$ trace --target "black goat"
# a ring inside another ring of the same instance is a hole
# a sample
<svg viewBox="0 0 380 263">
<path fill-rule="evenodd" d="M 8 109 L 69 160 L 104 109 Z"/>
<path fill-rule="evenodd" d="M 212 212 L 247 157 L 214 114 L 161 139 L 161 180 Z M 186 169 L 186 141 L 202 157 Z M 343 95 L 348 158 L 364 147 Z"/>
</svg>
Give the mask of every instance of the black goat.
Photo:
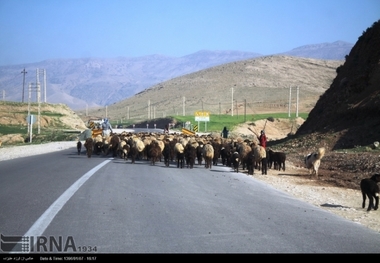
<svg viewBox="0 0 380 263">
<path fill-rule="evenodd" d="M 169 166 L 170 156 L 170 147 L 169 140 L 168 140 L 164 142 L 166 143 L 165 144 L 163 152 L 165 166 L 169 167 L 167 166 Z"/>
<path fill-rule="evenodd" d="M 248 175 L 253 175 L 254 173 L 255 159 L 254 152 L 252 150 L 247 154 L 246 167 L 247 165 Z"/>
<path fill-rule="evenodd" d="M 191 170 L 194 166 L 197 155 L 196 148 L 190 143 L 189 142 L 186 146 L 184 151 L 185 157 L 187 168 L 191 168 Z"/>
<path fill-rule="evenodd" d="M 362 206 L 362 208 L 365 208 L 366 195 L 367 197 L 368 195 L 369 203 L 367 211 L 369 211 L 372 209 L 376 210 L 378 209 L 379 199 L 379 187 L 377 184 L 380 180 L 380 174 L 375 174 L 370 178 L 366 178 L 361 180 L 360 185 L 361 190 L 363 199 Z M 374 201 L 375 199 L 375 203 L 374 205 Z"/>
<path fill-rule="evenodd" d="M 79 156 L 81 152 L 82 145 L 81 141 L 78 141 L 77 144 L 77 152 Z"/>
<path fill-rule="evenodd" d="M 231 158 L 234 170 L 234 171 L 239 172 L 240 159 L 240 155 L 239 153 L 235 151 L 232 155 L 232 158 Z"/>
<path fill-rule="evenodd" d="M 283 172 L 284 170 L 285 172 L 285 168 L 286 154 L 283 152 L 275 152 L 269 148 L 268 153 L 269 156 L 268 163 L 269 168 L 272 168 L 272 163 L 274 168 L 274 169 L 280 171 L 282 167 Z"/>
<path fill-rule="evenodd" d="M 198 165 L 202 165 L 203 157 L 203 143 L 200 142 L 196 149 L 196 153 L 198 164 Z"/>
</svg>

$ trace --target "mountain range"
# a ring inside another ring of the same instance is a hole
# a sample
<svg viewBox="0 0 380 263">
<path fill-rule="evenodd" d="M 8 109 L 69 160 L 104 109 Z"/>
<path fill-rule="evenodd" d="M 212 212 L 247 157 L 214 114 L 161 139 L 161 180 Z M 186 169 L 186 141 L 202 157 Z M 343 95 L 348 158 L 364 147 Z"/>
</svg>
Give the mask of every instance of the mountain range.
<svg viewBox="0 0 380 263">
<path fill-rule="evenodd" d="M 46 73 L 46 94 L 44 94 L 44 87 L 41 91 L 41 101 L 46 96 L 46 102 L 67 104 L 72 109 L 83 109 L 89 107 L 106 106 L 133 96 L 156 84 L 181 76 L 209 68 L 236 61 L 241 61 L 264 56 L 258 53 L 238 51 L 215 51 L 203 50 L 181 57 L 170 57 L 156 54 L 142 57 L 92 58 L 64 59 L 55 59 L 22 65 L 0 66 L 0 88 L 3 92 L 3 100 L 21 102 L 24 93 L 24 102 L 28 102 L 30 85 L 32 93 L 31 101 L 36 103 L 36 76 L 39 68 L 39 80 L 43 87 L 43 76 L 40 70 L 44 69 Z M 354 45 L 340 40 L 335 42 L 301 46 L 286 52 L 272 55 L 286 55 L 298 57 L 328 60 L 344 60 Z M 27 72 L 23 81 L 23 68 Z"/>
</svg>

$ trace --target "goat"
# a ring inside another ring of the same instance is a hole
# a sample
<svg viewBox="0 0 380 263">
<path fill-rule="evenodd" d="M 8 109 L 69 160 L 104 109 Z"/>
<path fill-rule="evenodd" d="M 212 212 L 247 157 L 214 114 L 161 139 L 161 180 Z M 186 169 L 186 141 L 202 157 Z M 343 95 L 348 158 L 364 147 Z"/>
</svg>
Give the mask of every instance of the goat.
<svg viewBox="0 0 380 263">
<path fill-rule="evenodd" d="M 165 166 L 169 167 L 170 155 L 170 145 L 169 140 L 166 140 L 164 143 L 164 148 L 162 152 L 163 154 Z"/>
<path fill-rule="evenodd" d="M 233 148 L 231 144 L 227 143 L 225 143 L 221 149 L 221 153 L 222 164 L 225 166 L 231 167 L 231 157 L 233 152 Z"/>
<path fill-rule="evenodd" d="M 202 165 L 203 157 L 203 148 L 204 144 L 203 143 L 199 143 L 199 144 L 196 149 L 196 153 L 197 157 L 198 165 Z"/>
<path fill-rule="evenodd" d="M 282 167 L 282 170 L 285 171 L 285 167 L 286 155 L 284 152 L 276 152 L 270 149 L 267 151 L 268 155 L 268 164 L 269 168 L 271 168 L 273 163 L 274 170 L 275 169 L 279 171 L 280 171 Z"/>
<path fill-rule="evenodd" d="M 80 155 L 82 146 L 82 144 L 80 140 L 78 140 L 77 145 L 77 151 L 78 155 Z"/>
<path fill-rule="evenodd" d="M 95 141 L 94 144 L 94 154 L 99 155 L 103 150 L 103 141 Z"/>
<path fill-rule="evenodd" d="M 248 175 L 252 175 L 254 174 L 255 158 L 253 150 L 252 150 L 247 154 L 246 159 L 246 164 L 248 172 Z"/>
<path fill-rule="evenodd" d="M 304 162 L 305 160 L 305 165 L 308 170 L 309 168 L 309 173 L 310 175 L 315 174 L 318 179 L 318 171 L 320 164 L 321 160 L 323 157 L 325 153 L 325 149 L 324 147 L 320 147 L 317 152 L 311 153 L 306 156 Z"/>
<path fill-rule="evenodd" d="M 240 155 L 239 152 L 235 151 L 232 155 L 232 159 L 231 157 L 233 167 L 234 169 L 234 171 L 239 172 L 240 159 Z"/>
<path fill-rule="evenodd" d="M 261 167 L 262 175 L 267 175 L 267 168 L 268 164 L 267 163 L 267 157 L 263 157 L 262 159 L 261 157 Z"/>
<path fill-rule="evenodd" d="M 361 180 L 360 185 L 361 190 L 363 199 L 362 206 L 362 208 L 365 208 L 366 196 L 368 196 L 369 202 L 368 208 L 367 211 L 369 211 L 372 209 L 376 210 L 378 209 L 379 199 L 379 187 L 377 184 L 380 180 L 380 174 L 375 174 L 370 177 L 371 178 L 366 178 Z M 374 201 L 375 199 L 375 203 L 374 205 Z"/>
</svg>

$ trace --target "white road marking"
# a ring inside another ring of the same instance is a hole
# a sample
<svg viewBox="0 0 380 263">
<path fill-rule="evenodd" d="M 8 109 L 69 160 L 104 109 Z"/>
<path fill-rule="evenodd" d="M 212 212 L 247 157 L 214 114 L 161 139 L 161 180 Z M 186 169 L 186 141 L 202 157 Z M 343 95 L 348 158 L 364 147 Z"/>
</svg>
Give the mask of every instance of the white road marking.
<svg viewBox="0 0 380 263">
<path fill-rule="evenodd" d="M 25 234 L 24 236 L 30 237 L 31 236 L 35 236 L 34 241 L 37 242 L 37 236 L 41 236 L 57 214 L 67 202 L 84 183 L 95 173 L 114 158 L 105 161 L 101 163 L 95 167 L 85 174 L 74 183 L 47 209 Z"/>
</svg>

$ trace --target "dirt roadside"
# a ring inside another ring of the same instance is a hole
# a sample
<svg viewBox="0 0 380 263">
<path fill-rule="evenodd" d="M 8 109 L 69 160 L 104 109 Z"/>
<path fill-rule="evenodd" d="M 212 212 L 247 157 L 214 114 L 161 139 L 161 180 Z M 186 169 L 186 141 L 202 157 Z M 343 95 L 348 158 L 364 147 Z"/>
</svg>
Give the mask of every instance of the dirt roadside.
<svg viewBox="0 0 380 263">
<path fill-rule="evenodd" d="M 329 167 L 336 164 L 336 159 L 331 156 L 335 155 L 329 152 L 325 159 L 322 159 L 320 170 L 320 178 L 311 177 L 307 169 L 303 167 L 302 159 L 298 156 L 294 155 L 290 153 L 287 158 L 285 171 L 277 171 L 272 169 L 268 169 L 268 175 L 262 175 L 260 171 L 255 171 L 253 177 L 268 184 L 297 198 L 349 220 L 367 227 L 377 232 L 380 232 L 380 211 L 373 211 L 368 212 L 361 207 L 362 203 L 362 196 L 358 186 L 356 187 L 358 180 L 344 183 L 334 183 L 333 180 L 342 181 L 343 179 L 338 178 L 337 171 Z M 298 119 L 292 122 L 287 119 L 279 119 L 272 122 L 261 120 L 254 123 L 242 124 L 232 131 L 231 133 L 250 136 L 252 132 L 248 130 L 248 126 L 258 132 L 265 127 L 265 131 L 269 140 L 277 140 L 285 137 L 296 128 L 303 123 L 303 119 Z M 342 161 L 349 163 L 352 157 L 342 159 Z M 368 198 L 365 206 L 368 206 Z M 350 177 L 358 176 L 354 174 Z M 343 166 L 347 164 L 340 164 Z"/>
</svg>

